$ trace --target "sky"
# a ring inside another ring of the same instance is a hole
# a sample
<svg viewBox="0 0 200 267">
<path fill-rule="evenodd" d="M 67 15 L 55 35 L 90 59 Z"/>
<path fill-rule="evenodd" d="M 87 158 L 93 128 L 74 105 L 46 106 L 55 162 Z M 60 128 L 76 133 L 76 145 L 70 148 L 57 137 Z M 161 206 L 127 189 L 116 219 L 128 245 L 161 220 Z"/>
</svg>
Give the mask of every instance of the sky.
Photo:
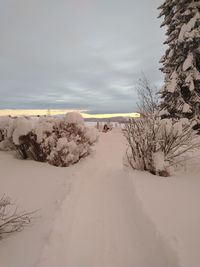
<svg viewBox="0 0 200 267">
<path fill-rule="evenodd" d="M 157 19 L 159 13 L 157 8 L 164 0 L 56 0 L 0 0 L 0 109 L 78 109 L 92 114 L 101 113 L 122 113 L 137 112 L 137 101 L 136 88 L 143 71 L 151 83 L 161 87 L 163 76 L 159 69 L 159 61 L 165 50 L 163 43 L 164 39 L 164 30 L 160 28 L 161 20 Z"/>
</svg>

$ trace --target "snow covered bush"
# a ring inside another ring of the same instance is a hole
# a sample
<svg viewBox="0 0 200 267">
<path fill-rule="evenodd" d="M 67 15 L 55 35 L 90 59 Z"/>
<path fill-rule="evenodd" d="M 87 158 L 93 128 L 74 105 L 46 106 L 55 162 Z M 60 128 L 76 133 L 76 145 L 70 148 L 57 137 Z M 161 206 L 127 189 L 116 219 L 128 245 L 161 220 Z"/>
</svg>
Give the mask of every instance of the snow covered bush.
<svg viewBox="0 0 200 267">
<path fill-rule="evenodd" d="M 33 214 L 33 213 L 18 212 L 15 206 L 14 206 L 9 198 L 5 196 L 3 196 L 0 200 L 0 239 L 2 239 L 6 237 L 6 236 L 15 232 L 19 232 L 20 231 L 27 225 L 31 222 L 31 218 Z"/>
<path fill-rule="evenodd" d="M 84 120 L 82 116 L 80 116 L 82 115 L 76 112 L 68 112 L 65 117 L 65 122 L 71 124 L 84 124 Z"/>
<path fill-rule="evenodd" d="M 97 139 L 97 130 L 95 135 L 94 133 L 94 129 L 87 128 L 83 124 L 75 123 L 68 123 L 68 119 L 67 121 L 66 118 L 58 124 L 54 129 L 51 135 L 47 138 L 41 144 L 42 149 L 47 152 L 47 159 L 50 164 L 57 166 L 68 166 L 77 162 L 82 158 L 86 156 L 90 153 L 90 147 Z"/>
<path fill-rule="evenodd" d="M 187 119 L 183 119 L 178 121 L 174 121 L 171 119 L 165 119 L 161 120 L 153 116 L 151 117 L 147 117 L 143 119 L 133 119 L 125 125 L 124 134 L 128 142 L 128 148 L 126 156 L 129 164 L 133 169 L 143 170 L 148 171 L 154 174 L 162 176 L 170 176 L 170 167 L 180 163 L 181 157 L 187 152 L 196 149 L 200 147 L 200 143 L 199 138 L 196 133 L 192 128 L 192 126 Z"/>
<path fill-rule="evenodd" d="M 44 117 L 36 118 L 26 118 L 24 117 L 12 119 L 9 123 L 7 131 L 7 139 L 11 142 L 21 158 L 25 159 L 29 158 L 37 161 L 46 162 L 56 166 L 68 166 L 77 162 L 82 158 L 89 154 L 91 145 L 97 140 L 97 130 L 94 128 L 85 127 L 83 117 L 78 113 L 74 112 L 70 112 L 63 118 Z"/>
<path fill-rule="evenodd" d="M 7 135 L 7 131 L 9 122 L 9 117 L 0 117 L 0 142 L 4 140 L 6 135 Z"/>
<path fill-rule="evenodd" d="M 0 117 L 0 150 L 8 150 L 13 149 L 13 145 L 9 138 L 8 137 L 9 127 L 13 120 L 11 117 L 5 116 L 7 117 Z"/>
</svg>

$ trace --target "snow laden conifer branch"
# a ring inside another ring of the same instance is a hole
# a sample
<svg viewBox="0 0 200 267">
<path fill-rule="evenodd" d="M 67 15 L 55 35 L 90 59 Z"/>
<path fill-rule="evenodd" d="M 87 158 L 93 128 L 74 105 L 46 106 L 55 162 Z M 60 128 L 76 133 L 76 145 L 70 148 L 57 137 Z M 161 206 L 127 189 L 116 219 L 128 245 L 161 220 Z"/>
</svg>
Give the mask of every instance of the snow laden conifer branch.
<svg viewBox="0 0 200 267">
<path fill-rule="evenodd" d="M 29 224 L 30 224 L 32 216 L 33 216 L 34 212 L 28 212 L 30 213 L 24 212 L 19 212 L 15 206 L 14 207 L 9 197 L 3 196 L 0 200 L 0 239 L 2 239 L 11 234 L 15 232 L 19 232 L 19 231 L 23 230 L 23 228 Z"/>
<path fill-rule="evenodd" d="M 126 156 L 129 164 L 133 169 L 148 171 L 153 174 L 164 176 L 170 176 L 170 167 L 179 163 L 180 163 L 182 156 L 187 152 L 192 151 L 200 147 L 200 143 L 199 138 L 196 133 L 192 128 L 193 125 L 189 124 L 189 122 L 184 120 L 176 121 L 171 120 L 173 119 L 165 119 L 161 120 L 155 116 L 151 116 L 141 119 L 133 119 L 125 125 L 124 134 L 128 142 L 128 148 Z"/>
<path fill-rule="evenodd" d="M 161 97 L 162 99 L 160 107 L 162 117 L 179 118 L 186 118 L 195 120 L 198 125 L 200 118 L 200 0 L 166 0 L 159 8 L 161 11 L 159 17 L 165 17 L 161 27 L 165 26 L 167 30 L 166 34 L 167 38 L 165 42 L 169 47 L 160 62 L 163 64 L 162 71 L 165 75 L 165 83 L 163 87 L 160 91 Z"/>
</svg>

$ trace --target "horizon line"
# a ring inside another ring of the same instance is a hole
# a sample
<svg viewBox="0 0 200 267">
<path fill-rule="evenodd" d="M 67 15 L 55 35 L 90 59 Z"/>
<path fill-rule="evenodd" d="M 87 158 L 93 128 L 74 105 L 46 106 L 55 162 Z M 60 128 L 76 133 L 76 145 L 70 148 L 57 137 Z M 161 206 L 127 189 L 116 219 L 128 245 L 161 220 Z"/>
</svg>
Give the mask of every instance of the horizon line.
<svg viewBox="0 0 200 267">
<path fill-rule="evenodd" d="M 102 118 L 121 117 L 140 117 L 140 113 L 136 112 L 120 113 L 101 113 L 93 114 L 87 113 L 87 110 L 69 109 L 0 109 L 0 116 L 42 116 L 46 115 L 49 116 L 64 115 L 69 112 L 79 112 L 83 117 L 84 118 Z"/>
</svg>

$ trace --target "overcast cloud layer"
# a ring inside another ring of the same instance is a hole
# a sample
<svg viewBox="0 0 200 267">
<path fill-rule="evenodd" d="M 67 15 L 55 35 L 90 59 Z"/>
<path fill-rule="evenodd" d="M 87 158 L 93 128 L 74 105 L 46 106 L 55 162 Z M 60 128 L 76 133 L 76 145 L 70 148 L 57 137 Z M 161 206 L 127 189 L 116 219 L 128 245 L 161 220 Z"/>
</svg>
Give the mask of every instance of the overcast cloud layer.
<svg viewBox="0 0 200 267">
<path fill-rule="evenodd" d="M 164 38 L 163 29 L 159 29 L 160 21 L 156 18 L 159 12 L 155 9 L 164 1 L 160 0 L 26 0 L 0 0 L 0 34 L 1 38 L 0 45 L 0 109 L 7 108 L 15 108 L 19 109 L 28 108 L 35 109 L 60 108 L 87 109 L 91 113 L 108 113 L 136 111 L 136 101 L 135 86 L 142 71 L 146 73 L 147 77 L 155 84 L 161 84 L 163 79 L 158 62 L 164 50 L 162 43 Z"/>
</svg>

